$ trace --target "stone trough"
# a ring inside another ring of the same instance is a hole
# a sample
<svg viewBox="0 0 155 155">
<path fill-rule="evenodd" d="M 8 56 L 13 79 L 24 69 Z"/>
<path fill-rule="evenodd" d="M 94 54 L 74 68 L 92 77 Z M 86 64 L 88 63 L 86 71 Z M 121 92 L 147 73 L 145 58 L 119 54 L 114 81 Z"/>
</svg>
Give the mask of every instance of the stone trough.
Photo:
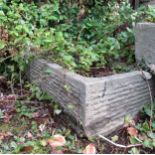
<svg viewBox="0 0 155 155">
<path fill-rule="evenodd" d="M 30 66 L 29 71 L 29 75 L 30 81 L 36 84 L 44 91 L 45 91 L 55 99 L 62 106 L 64 110 L 70 117 L 75 119 L 77 126 L 83 125 L 82 126 L 87 136 L 101 134 L 107 135 L 114 131 L 118 128 L 123 124 L 124 116 L 128 115 L 135 116 L 140 109 L 147 103 L 150 103 L 150 97 L 149 93 L 148 86 L 145 79 L 140 71 L 135 71 L 127 73 L 118 74 L 105 77 L 96 78 L 90 77 L 85 77 L 69 71 L 64 69 L 60 66 L 56 64 L 53 64 L 41 59 L 33 61 Z M 150 74 L 146 72 L 144 72 L 149 81 L 151 87 L 153 88 L 154 84 Z M 48 75 L 45 73 L 47 70 L 52 73 Z"/>
</svg>

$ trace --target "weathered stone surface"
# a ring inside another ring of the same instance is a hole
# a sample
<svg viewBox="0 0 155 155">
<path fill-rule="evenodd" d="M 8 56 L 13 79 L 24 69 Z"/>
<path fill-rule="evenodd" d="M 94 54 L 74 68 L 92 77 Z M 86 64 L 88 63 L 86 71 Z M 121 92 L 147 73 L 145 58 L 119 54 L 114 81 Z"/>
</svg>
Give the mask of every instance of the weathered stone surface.
<svg viewBox="0 0 155 155">
<path fill-rule="evenodd" d="M 150 0 L 152 1 L 148 0 L 146 2 L 145 0 L 143 4 L 147 6 L 151 6 L 155 7 L 155 0 Z"/>
<path fill-rule="evenodd" d="M 58 65 L 49 63 L 43 60 L 35 60 L 30 66 L 29 73 L 29 77 L 31 81 L 37 84 L 45 91 L 52 95 L 57 102 L 59 102 L 66 112 L 72 117 L 76 119 L 77 123 L 82 125 L 87 135 L 91 135 L 102 134 L 106 135 L 112 132 L 121 125 L 123 124 L 124 116 L 129 114 L 133 116 L 142 108 L 145 104 L 150 102 L 150 98 L 147 84 L 143 77 L 141 72 L 137 71 L 122 74 L 118 74 L 106 77 L 96 78 L 88 78 L 68 71 L 64 69 Z M 46 68 L 51 70 L 51 75 L 46 75 L 45 72 Z M 154 85 L 152 78 L 149 81 L 152 89 Z M 148 72 L 144 74 L 148 74 L 147 77 L 151 78 Z"/>
<path fill-rule="evenodd" d="M 136 58 L 138 62 L 139 62 L 143 60 L 144 60 L 147 65 L 150 66 L 151 64 L 155 64 L 155 23 L 138 23 L 135 28 L 136 32 L 136 39 L 135 50 L 136 48 L 135 52 Z"/>
</svg>

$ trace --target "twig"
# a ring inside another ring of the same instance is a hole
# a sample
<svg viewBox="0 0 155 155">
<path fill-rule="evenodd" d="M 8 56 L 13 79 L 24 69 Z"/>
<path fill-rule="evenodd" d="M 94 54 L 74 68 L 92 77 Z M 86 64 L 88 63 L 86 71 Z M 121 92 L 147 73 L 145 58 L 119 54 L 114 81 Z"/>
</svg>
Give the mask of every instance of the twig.
<svg viewBox="0 0 155 155">
<path fill-rule="evenodd" d="M 78 34 L 77 39 L 79 41 L 81 35 L 85 28 L 83 27 Z"/>
<path fill-rule="evenodd" d="M 21 100 L 20 102 L 26 104 L 30 104 L 37 105 L 42 104 L 42 102 L 34 101 L 25 100 Z"/>
<path fill-rule="evenodd" d="M 150 85 L 148 80 L 143 72 L 143 71 L 137 64 L 137 66 L 141 72 L 142 74 L 142 75 L 146 81 L 149 92 L 151 104 L 151 107 L 150 112 L 151 110 L 150 115 L 150 120 L 149 124 L 151 132 L 152 132 L 152 126 L 153 112 L 153 106 L 154 102 L 153 104 L 153 98 Z"/>
<path fill-rule="evenodd" d="M 23 89 L 22 84 L 22 80 L 21 69 L 19 73 L 20 75 L 20 85 L 21 95 L 23 95 Z"/>
<path fill-rule="evenodd" d="M 28 97 L 29 95 L 30 94 L 25 94 L 23 95 L 17 95 L 17 100 L 22 100 Z"/>
<path fill-rule="evenodd" d="M 120 144 L 119 144 L 112 141 L 102 135 L 98 135 L 98 136 L 111 144 L 112 144 L 117 147 L 122 148 L 129 148 L 136 147 L 143 146 L 143 144 L 136 144 L 126 145 L 128 146 Z"/>
<path fill-rule="evenodd" d="M 12 94 L 15 94 L 14 87 L 13 88 L 13 83 L 11 82 L 10 86 Z"/>
</svg>

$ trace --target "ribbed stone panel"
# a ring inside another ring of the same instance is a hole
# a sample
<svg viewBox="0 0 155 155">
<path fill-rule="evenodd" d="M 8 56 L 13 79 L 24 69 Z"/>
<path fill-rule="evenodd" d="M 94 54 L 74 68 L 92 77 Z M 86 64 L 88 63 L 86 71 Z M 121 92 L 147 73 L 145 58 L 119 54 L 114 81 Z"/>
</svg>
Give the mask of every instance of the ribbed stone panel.
<svg viewBox="0 0 155 155">
<path fill-rule="evenodd" d="M 124 116 L 127 115 L 135 116 L 137 113 L 146 103 L 150 103 L 150 97 L 148 88 L 147 84 L 140 71 L 136 71 L 128 73 L 118 74 L 110 76 L 98 78 L 92 78 L 84 77 L 80 75 L 73 73 L 63 69 L 63 68 L 56 64 L 49 63 L 44 60 L 36 60 L 30 65 L 29 72 L 29 77 L 31 81 L 39 85 L 42 89 L 50 94 L 64 109 L 64 110 L 80 124 L 82 123 L 84 129 L 86 134 L 89 135 L 103 134 L 106 135 L 114 131 L 123 124 Z M 149 81 L 151 88 L 154 88 L 154 83 L 153 79 L 149 79 Z M 47 69 L 52 71 L 50 75 L 44 74 Z M 145 76 L 151 78 L 150 74 L 146 72 L 143 73 L 147 75 Z M 152 93 L 154 96 L 154 91 Z"/>
<path fill-rule="evenodd" d="M 139 62 L 143 60 L 144 60 L 147 65 L 150 66 L 150 65 L 155 64 L 155 23 L 138 23 L 135 28 L 136 34 L 136 42 L 135 46 L 136 50 L 135 53 L 137 61 Z"/>
<path fill-rule="evenodd" d="M 78 75 L 67 71 L 63 69 L 63 68 L 56 64 L 50 64 L 43 60 L 35 60 L 37 61 L 33 61 L 29 68 L 29 77 L 31 81 L 39 85 L 42 90 L 47 92 L 50 95 L 58 102 L 59 102 L 64 109 L 68 113 L 75 118 L 80 122 L 84 120 L 85 111 L 84 113 L 85 99 L 85 89 L 84 78 L 82 78 Z M 48 69 L 48 72 L 51 72 L 50 75 L 47 75 L 46 72 Z"/>
<path fill-rule="evenodd" d="M 106 134 L 110 133 L 116 129 L 120 125 L 122 125 L 124 120 L 124 116 L 127 115 L 135 116 L 135 115 L 146 103 L 150 103 L 150 98 L 149 93 L 148 86 L 145 80 L 142 76 L 142 72 L 136 71 L 134 72 L 120 74 L 102 78 L 90 85 L 88 85 L 87 90 L 86 90 L 89 95 L 87 96 L 86 103 L 86 110 L 85 112 L 86 116 L 86 120 L 87 120 L 85 125 L 86 127 L 87 134 L 103 133 Z M 153 90 L 153 82 L 150 81 L 150 85 L 151 85 Z"/>
</svg>

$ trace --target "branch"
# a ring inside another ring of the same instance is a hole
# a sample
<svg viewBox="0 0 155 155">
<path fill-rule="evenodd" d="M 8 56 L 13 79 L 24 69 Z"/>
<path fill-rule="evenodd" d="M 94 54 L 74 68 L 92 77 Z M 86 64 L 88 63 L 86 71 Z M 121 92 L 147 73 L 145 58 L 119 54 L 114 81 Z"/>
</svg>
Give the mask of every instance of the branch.
<svg viewBox="0 0 155 155">
<path fill-rule="evenodd" d="M 98 135 L 99 137 L 108 142 L 111 144 L 112 144 L 117 147 L 122 148 L 129 148 L 136 147 L 143 146 L 143 144 L 133 144 L 129 145 L 125 146 L 127 145 L 118 144 L 110 140 L 102 135 Z"/>
</svg>

